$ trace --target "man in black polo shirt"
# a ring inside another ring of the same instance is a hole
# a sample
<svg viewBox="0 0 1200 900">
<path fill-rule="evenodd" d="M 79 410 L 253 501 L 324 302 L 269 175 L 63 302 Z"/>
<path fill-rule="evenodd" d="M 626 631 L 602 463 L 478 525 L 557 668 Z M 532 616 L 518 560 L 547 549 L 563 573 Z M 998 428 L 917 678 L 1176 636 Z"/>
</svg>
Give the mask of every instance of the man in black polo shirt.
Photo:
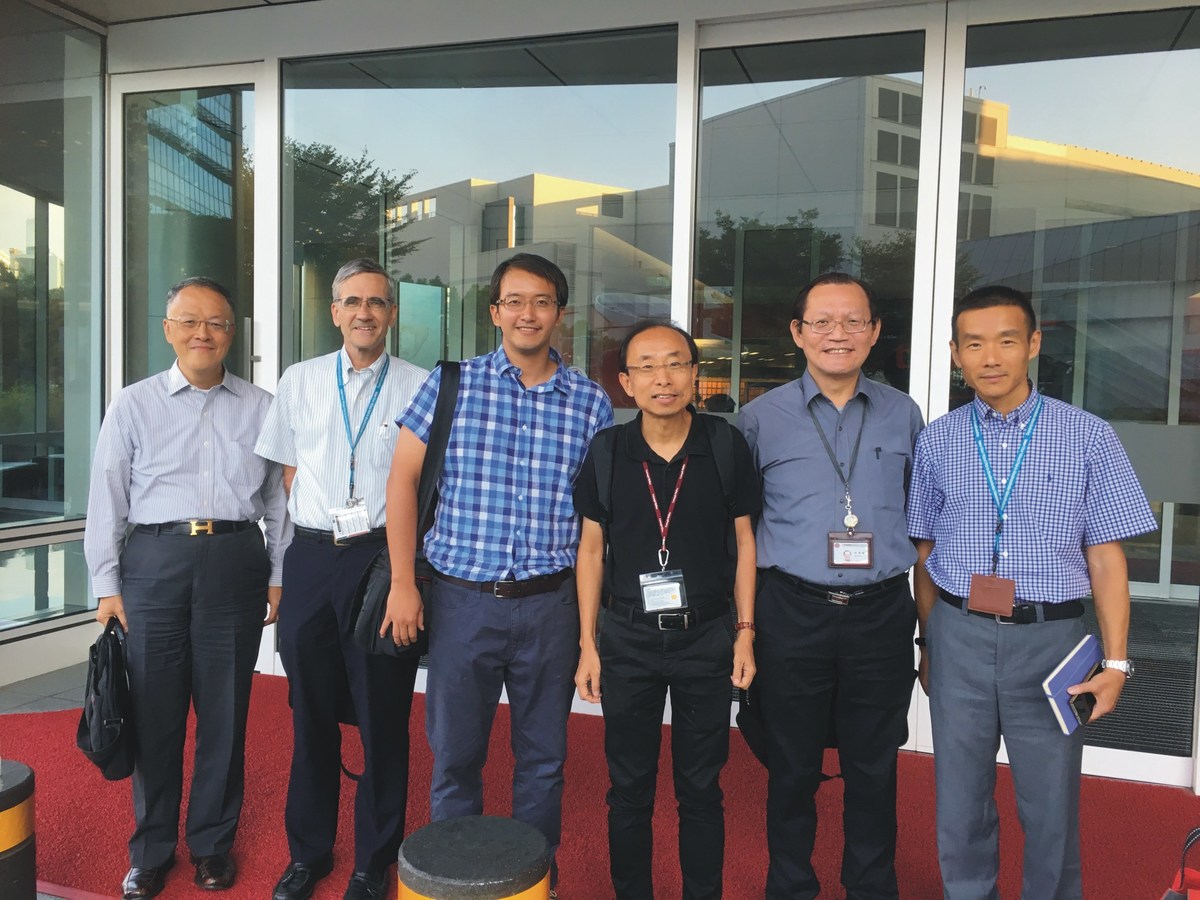
<svg viewBox="0 0 1200 900">
<path fill-rule="evenodd" d="M 728 757 L 732 685 L 744 689 L 753 680 L 755 553 L 751 517 L 761 505 L 750 450 L 739 432 L 722 419 L 697 414 L 692 406 L 698 359 L 697 345 L 685 331 L 669 323 L 646 320 L 631 331 L 619 349 L 621 385 L 641 410 L 635 422 L 599 433 L 592 443 L 574 488 L 575 508 L 584 517 L 576 571 L 581 629 L 581 656 L 575 682 L 584 701 L 603 703 L 605 743 L 611 786 L 608 792 L 610 869 L 617 898 L 652 898 L 652 818 L 666 689 L 671 691 L 673 772 L 679 813 L 680 860 L 684 898 L 719 898 L 722 894 L 724 823 L 719 773 Z M 603 587 L 607 612 L 596 631 Z M 736 554 L 728 543 L 731 531 L 736 541 Z"/>
</svg>

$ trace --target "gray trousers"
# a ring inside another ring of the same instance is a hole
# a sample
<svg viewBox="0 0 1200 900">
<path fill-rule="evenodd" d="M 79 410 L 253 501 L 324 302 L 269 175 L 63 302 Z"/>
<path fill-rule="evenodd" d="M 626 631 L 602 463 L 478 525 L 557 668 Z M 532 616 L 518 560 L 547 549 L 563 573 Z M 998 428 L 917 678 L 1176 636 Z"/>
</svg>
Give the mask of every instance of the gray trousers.
<svg viewBox="0 0 1200 900">
<path fill-rule="evenodd" d="M 999 866 L 999 821 L 994 796 L 996 773 L 995 755 L 1004 736 L 1024 838 L 1023 900 L 1077 900 L 1082 897 L 1078 803 L 1084 729 L 1063 736 L 1040 684 L 1086 633 L 1081 618 L 1024 625 L 1006 625 L 965 612 L 939 600 L 931 612 L 926 634 L 931 655 L 930 700 L 935 756 L 938 857 L 947 900 L 976 900 L 999 897 L 996 882 Z"/>
<path fill-rule="evenodd" d="M 261 636 L 270 566 L 261 531 L 254 529 L 218 536 L 151 535 L 133 531 L 121 556 L 123 598 L 128 624 L 127 658 L 137 743 L 136 767 L 132 778 L 136 829 L 128 844 L 131 867 L 161 866 L 175 854 L 182 792 L 182 765 L 189 705 L 194 707 L 197 716 L 194 763 L 186 825 L 187 846 L 197 857 L 229 852 L 233 844 L 243 800 L 245 734 L 252 676 Z"/>
</svg>

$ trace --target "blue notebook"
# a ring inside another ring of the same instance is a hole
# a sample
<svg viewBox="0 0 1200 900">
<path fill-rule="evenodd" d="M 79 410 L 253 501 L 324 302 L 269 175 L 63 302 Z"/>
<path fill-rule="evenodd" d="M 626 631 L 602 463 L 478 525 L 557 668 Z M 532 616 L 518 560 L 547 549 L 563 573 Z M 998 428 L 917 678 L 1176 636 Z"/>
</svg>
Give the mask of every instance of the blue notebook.
<svg viewBox="0 0 1200 900">
<path fill-rule="evenodd" d="M 1043 689 L 1063 734 L 1072 734 L 1081 724 L 1070 703 L 1072 697 L 1066 692 L 1068 687 L 1088 681 L 1099 669 L 1102 658 L 1102 653 L 1099 643 L 1092 635 L 1088 633 L 1046 678 L 1042 683 Z"/>
</svg>

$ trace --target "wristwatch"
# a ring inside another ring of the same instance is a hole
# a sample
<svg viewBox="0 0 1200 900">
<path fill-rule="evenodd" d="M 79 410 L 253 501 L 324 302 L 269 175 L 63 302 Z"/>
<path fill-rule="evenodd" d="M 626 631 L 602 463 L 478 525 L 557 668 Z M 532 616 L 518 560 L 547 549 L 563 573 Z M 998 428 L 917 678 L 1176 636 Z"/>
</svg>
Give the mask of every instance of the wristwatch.
<svg viewBox="0 0 1200 900">
<path fill-rule="evenodd" d="M 1132 678 L 1135 672 L 1134 662 L 1129 659 L 1115 660 L 1103 659 L 1101 663 L 1104 669 L 1114 669 L 1123 672 L 1127 679 Z"/>
</svg>

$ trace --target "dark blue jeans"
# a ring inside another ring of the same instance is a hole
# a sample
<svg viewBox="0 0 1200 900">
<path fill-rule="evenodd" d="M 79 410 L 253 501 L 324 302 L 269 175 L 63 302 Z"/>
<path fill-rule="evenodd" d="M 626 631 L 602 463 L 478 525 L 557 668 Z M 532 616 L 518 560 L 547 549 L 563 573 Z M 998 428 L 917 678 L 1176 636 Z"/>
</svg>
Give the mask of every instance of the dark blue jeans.
<svg viewBox="0 0 1200 900">
<path fill-rule="evenodd" d="M 622 619 L 619 608 L 604 612 L 599 640 L 602 704 L 605 722 L 605 749 L 611 785 L 607 795 L 610 869 L 618 900 L 641 900 L 655 896 L 652 881 L 653 832 L 652 824 L 665 699 L 669 688 L 672 709 L 671 740 L 675 794 L 678 806 L 680 862 L 684 899 L 721 898 L 724 840 L 723 794 L 718 778 L 729 754 L 733 625 L 729 615 L 684 631 L 659 631 L 656 626 Z"/>
<path fill-rule="evenodd" d="M 512 817 L 540 829 L 554 855 L 560 842 L 563 770 L 567 749 L 567 721 L 571 707 L 578 656 L 579 618 L 573 577 L 553 591 L 519 599 L 502 599 L 435 578 L 427 615 L 430 639 L 426 702 L 427 735 L 434 758 L 431 783 L 431 821 L 483 813 L 482 771 L 486 760 L 490 733 L 502 688 L 506 691 L 511 713 L 511 745 L 514 758 Z"/>
</svg>

